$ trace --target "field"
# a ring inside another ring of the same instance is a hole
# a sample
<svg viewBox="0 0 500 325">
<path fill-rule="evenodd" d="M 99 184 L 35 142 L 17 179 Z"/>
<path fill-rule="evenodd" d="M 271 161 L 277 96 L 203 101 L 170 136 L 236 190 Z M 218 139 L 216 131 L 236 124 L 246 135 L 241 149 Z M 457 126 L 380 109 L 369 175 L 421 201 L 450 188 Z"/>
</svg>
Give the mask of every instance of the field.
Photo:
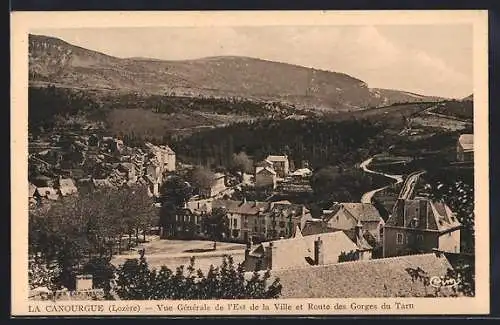
<svg viewBox="0 0 500 325">
<path fill-rule="evenodd" d="M 412 124 L 417 126 L 421 126 L 429 128 L 435 128 L 447 130 L 452 131 L 457 131 L 466 129 L 470 124 L 470 123 L 431 114 L 427 115 L 420 115 L 412 118 Z"/>
<path fill-rule="evenodd" d="M 473 107 L 473 102 L 469 100 L 464 101 L 451 101 L 444 103 L 440 104 L 432 111 L 439 114 L 448 115 L 452 117 L 469 121 L 472 121 L 474 112 Z"/>
<path fill-rule="evenodd" d="M 195 268 L 199 268 L 204 272 L 208 271 L 211 265 L 220 266 L 222 262 L 222 257 L 227 254 L 233 256 L 235 264 L 243 262 L 245 245 L 241 244 L 217 242 L 217 250 L 213 250 L 213 241 L 192 240 L 188 241 L 180 240 L 161 240 L 156 237 L 148 243 L 142 244 L 136 249 L 144 248 L 146 258 L 150 267 L 159 269 L 163 264 L 174 271 L 179 265 L 189 265 L 191 257 L 195 256 Z M 126 259 L 139 257 L 137 253 L 133 251 L 127 254 L 114 256 L 111 263 L 116 266 L 123 264 Z"/>
</svg>

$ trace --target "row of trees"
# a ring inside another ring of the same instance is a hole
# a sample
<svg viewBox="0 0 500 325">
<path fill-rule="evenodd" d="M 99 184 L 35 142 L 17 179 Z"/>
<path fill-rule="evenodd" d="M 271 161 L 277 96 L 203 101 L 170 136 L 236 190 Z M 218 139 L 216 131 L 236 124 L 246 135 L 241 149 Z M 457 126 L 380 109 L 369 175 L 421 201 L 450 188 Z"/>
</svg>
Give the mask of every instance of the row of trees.
<svg viewBox="0 0 500 325">
<path fill-rule="evenodd" d="M 281 293 L 282 286 L 277 278 L 271 281 L 271 275 L 269 271 L 262 274 L 256 272 L 250 277 L 246 276 L 241 264 L 235 265 L 231 256 L 224 256 L 221 265 L 217 267 L 211 266 L 207 273 L 195 268 L 195 258 L 191 259 L 190 263 L 187 267 L 181 266 L 174 271 L 164 266 L 158 270 L 150 268 L 144 256 L 144 252 L 141 252 L 140 259 L 128 259 L 117 271 L 117 278 L 115 290 L 119 297 L 124 300 L 161 300 L 165 299 L 186 300 L 215 299 L 263 299 L 278 298 Z"/>
<path fill-rule="evenodd" d="M 56 265 L 61 271 L 59 284 L 71 288 L 75 272 L 88 262 L 94 258 L 104 258 L 109 260 L 116 253 L 120 254 L 124 248 L 132 247 L 133 242 L 138 243 L 141 233 L 144 241 L 147 232 L 157 223 L 158 214 L 152 200 L 148 195 L 146 188 L 141 186 L 125 186 L 118 189 L 99 189 L 83 193 L 77 196 L 65 197 L 47 207 L 43 206 L 29 213 L 29 253 L 33 258 L 33 262 L 49 266 Z M 125 235 L 129 238 L 123 242 Z"/>
</svg>

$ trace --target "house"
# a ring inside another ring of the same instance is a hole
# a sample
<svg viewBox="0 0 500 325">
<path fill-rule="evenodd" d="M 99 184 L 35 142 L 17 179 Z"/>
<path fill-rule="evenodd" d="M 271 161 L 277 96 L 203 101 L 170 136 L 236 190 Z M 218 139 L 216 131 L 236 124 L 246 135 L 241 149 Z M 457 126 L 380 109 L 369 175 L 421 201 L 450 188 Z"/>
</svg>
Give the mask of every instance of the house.
<svg viewBox="0 0 500 325">
<path fill-rule="evenodd" d="M 278 177 L 283 178 L 285 178 L 289 173 L 289 163 L 288 156 L 286 155 L 269 155 L 265 160 L 273 164 L 273 168 L 276 172 Z"/>
<path fill-rule="evenodd" d="M 158 162 L 162 172 L 165 171 L 172 172 L 170 171 L 175 171 L 176 167 L 176 157 L 175 153 L 169 146 L 165 145 L 156 146 L 148 142 L 145 145 L 150 154 L 152 154 Z"/>
<path fill-rule="evenodd" d="M 132 153 L 131 156 L 131 163 L 133 163 L 135 168 L 135 174 L 137 178 L 142 177 L 145 173 L 146 154 L 139 148 L 135 148 Z"/>
<path fill-rule="evenodd" d="M 201 234 L 202 230 L 202 216 L 191 212 L 189 209 L 182 209 L 175 214 L 175 222 L 170 222 L 165 225 L 162 236 L 169 238 L 192 239 L 199 238 Z"/>
<path fill-rule="evenodd" d="M 107 178 L 101 179 L 97 179 L 93 178 L 92 181 L 94 188 L 99 188 L 114 187 L 114 186 Z"/>
<path fill-rule="evenodd" d="M 457 145 L 457 160 L 463 162 L 468 162 L 473 161 L 473 157 L 474 152 L 473 145 L 473 134 L 463 134 L 458 138 Z"/>
<path fill-rule="evenodd" d="M 342 253 L 358 252 L 358 259 L 362 260 L 371 258 L 370 251 L 371 247 L 364 245 L 360 247 L 357 243 L 351 240 L 344 232 L 340 231 L 322 234 L 318 236 L 302 236 L 299 229 L 295 238 L 284 239 L 262 243 L 252 247 L 252 243 L 248 243 L 245 252 L 245 260 L 242 265 L 246 272 L 259 271 L 269 269 L 274 271 L 279 270 L 303 268 L 307 273 L 307 268 L 316 265 L 326 265 L 339 263 L 339 258 Z"/>
<path fill-rule="evenodd" d="M 324 220 L 329 228 L 344 230 L 354 229 L 358 223 L 361 223 L 364 232 L 368 232 L 375 238 L 377 242 L 381 242 L 383 234 L 384 221 L 381 216 L 377 208 L 372 203 L 337 203 L 329 210 L 322 211 L 324 214 L 322 219 Z"/>
<path fill-rule="evenodd" d="M 200 188 L 200 195 L 205 198 L 214 197 L 226 190 L 225 179 L 225 175 L 222 173 L 215 173 L 213 176 L 213 180 L 211 185 L 204 188 Z"/>
<path fill-rule="evenodd" d="M 134 164 L 129 162 L 123 162 L 118 165 L 118 170 L 125 173 L 128 182 L 133 183 L 137 182 L 138 178 L 136 175 L 136 170 Z"/>
<path fill-rule="evenodd" d="M 297 226 L 300 230 L 307 220 L 311 219 L 310 212 L 302 205 L 291 204 L 289 201 L 272 202 L 221 200 L 216 200 L 212 202 L 212 209 L 220 208 L 225 210 L 228 218 L 230 233 L 229 239 L 234 241 L 245 242 L 251 241 L 256 242 L 280 238 L 288 238 L 293 237 Z"/>
<path fill-rule="evenodd" d="M 229 228 L 229 239 L 234 241 L 247 242 L 253 238 L 251 237 L 255 234 L 259 235 L 266 230 L 265 218 L 260 218 L 264 212 L 268 210 L 270 206 L 269 202 L 248 201 L 244 200 L 243 201 L 229 200 L 214 200 L 212 203 L 212 210 L 218 208 L 222 209 L 225 211 L 228 218 Z"/>
<path fill-rule="evenodd" d="M 300 180 L 306 178 L 310 178 L 308 177 L 312 176 L 312 171 L 308 168 L 300 168 L 291 173 L 290 176 L 294 179 Z"/>
<path fill-rule="evenodd" d="M 396 256 L 414 252 L 430 252 L 434 249 L 446 252 L 460 252 L 460 234 L 461 224 L 455 215 L 445 203 L 440 201 L 432 201 L 428 199 L 417 198 L 412 200 L 398 199 L 394 207 L 392 214 L 384 226 L 383 243 L 383 253 L 384 257 Z"/>
<path fill-rule="evenodd" d="M 261 188 L 270 188 L 275 189 L 276 187 L 277 178 L 277 174 L 273 169 L 268 167 L 264 167 L 264 168 L 255 169 L 259 171 L 257 171 L 255 177 L 255 186 Z"/>
<path fill-rule="evenodd" d="M 308 221 L 312 219 L 310 212 L 305 206 L 297 204 L 293 204 L 288 201 L 279 201 L 275 202 L 272 202 L 268 210 L 263 215 L 266 228 L 264 233 L 259 234 L 261 239 L 268 240 L 283 238 L 290 238 L 295 236 L 297 230 L 302 230 L 306 223 Z"/>
<path fill-rule="evenodd" d="M 59 197 L 57 190 L 51 187 L 37 187 L 36 190 L 36 197 L 40 200 L 57 200 Z"/>
<path fill-rule="evenodd" d="M 71 178 L 59 178 L 58 183 L 58 189 L 62 197 L 74 194 L 78 192 L 78 190 L 74 182 Z"/>
<path fill-rule="evenodd" d="M 30 181 L 28 189 L 28 203 L 30 207 L 31 207 L 37 204 L 36 195 L 36 193 L 37 189 L 35 185 L 33 185 Z"/>
<path fill-rule="evenodd" d="M 148 195 L 158 197 L 160 193 L 160 183 L 156 179 L 149 175 L 145 175 L 144 178 L 148 191 Z"/>
<path fill-rule="evenodd" d="M 444 254 L 431 253 L 424 254 L 348 262 L 326 265 L 310 266 L 276 270 L 271 271 L 271 283 L 275 278 L 279 278 L 282 289 L 280 298 L 373 298 L 396 297 L 423 297 L 431 295 L 435 292 L 435 288 L 420 281 L 416 280 L 412 277 L 412 270 L 415 270 L 425 277 L 446 277 L 452 266 Z M 453 287 L 441 287 L 442 294 L 452 294 Z"/>
</svg>

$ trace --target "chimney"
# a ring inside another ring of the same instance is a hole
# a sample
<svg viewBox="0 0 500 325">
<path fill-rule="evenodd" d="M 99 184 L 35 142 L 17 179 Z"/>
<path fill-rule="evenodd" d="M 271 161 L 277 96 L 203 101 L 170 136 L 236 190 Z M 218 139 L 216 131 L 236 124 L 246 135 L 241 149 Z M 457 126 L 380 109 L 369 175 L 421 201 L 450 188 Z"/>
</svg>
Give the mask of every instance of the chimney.
<svg viewBox="0 0 500 325">
<path fill-rule="evenodd" d="M 320 265 L 324 264 L 324 258 L 323 243 L 320 237 L 317 237 L 319 238 L 315 241 L 314 242 L 314 259 L 315 265 Z"/>
<path fill-rule="evenodd" d="M 273 242 L 271 242 L 270 241 L 269 246 L 266 247 L 265 252 L 266 268 L 268 269 L 272 269 L 273 259 L 274 250 L 275 248 Z"/>
</svg>

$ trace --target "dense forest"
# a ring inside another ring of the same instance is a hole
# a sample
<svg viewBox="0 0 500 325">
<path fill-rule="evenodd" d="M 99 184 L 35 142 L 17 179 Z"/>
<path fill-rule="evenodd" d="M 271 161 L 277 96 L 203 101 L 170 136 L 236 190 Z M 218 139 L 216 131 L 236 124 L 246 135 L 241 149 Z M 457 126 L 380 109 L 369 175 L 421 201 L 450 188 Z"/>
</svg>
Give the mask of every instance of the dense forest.
<svg viewBox="0 0 500 325">
<path fill-rule="evenodd" d="M 29 87 L 28 100 L 28 121 L 29 130 L 33 132 L 41 129 L 50 129 L 54 128 L 58 120 L 72 116 L 84 116 L 90 119 L 100 120 L 104 119 L 104 110 L 103 105 L 96 100 L 96 98 L 87 92 L 73 89 L 58 88 L 53 86 L 49 86 L 44 88 Z"/>
<path fill-rule="evenodd" d="M 256 161 L 263 160 L 268 154 L 287 154 L 295 166 L 300 167 L 301 161 L 308 161 L 313 168 L 321 167 L 327 165 L 342 165 L 351 166 L 372 154 L 385 150 L 389 136 L 384 133 L 385 126 L 381 123 L 374 123 L 363 120 L 324 121 L 314 118 L 302 120 L 263 120 L 239 123 L 194 134 L 186 138 L 171 142 L 174 150 L 181 159 L 197 165 L 214 166 L 227 166 L 230 162 L 234 153 L 244 151 Z"/>
</svg>

